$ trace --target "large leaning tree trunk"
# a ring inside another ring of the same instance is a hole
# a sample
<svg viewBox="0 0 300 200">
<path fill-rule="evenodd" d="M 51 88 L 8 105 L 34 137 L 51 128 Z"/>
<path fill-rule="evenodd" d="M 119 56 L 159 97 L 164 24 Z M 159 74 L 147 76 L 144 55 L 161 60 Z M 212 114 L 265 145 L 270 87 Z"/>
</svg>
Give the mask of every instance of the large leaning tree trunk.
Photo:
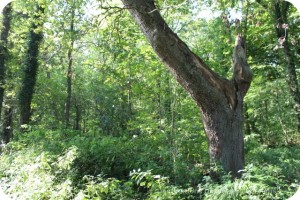
<svg viewBox="0 0 300 200">
<path fill-rule="evenodd" d="M 247 92 L 252 79 L 252 73 L 246 61 L 245 44 L 243 37 L 239 36 L 237 37 L 233 55 L 233 66 L 234 64 L 233 76 L 231 80 L 223 78 L 213 71 L 195 54 L 186 45 L 169 27 L 160 14 L 153 0 L 122 0 L 125 7 L 129 10 L 136 21 L 149 41 L 154 50 L 161 60 L 168 68 L 177 80 L 191 96 L 201 110 L 203 122 L 209 143 L 209 150 L 211 162 L 216 162 L 221 164 L 226 171 L 231 172 L 234 177 L 240 177 L 239 170 L 243 169 L 244 165 L 244 151 L 242 125 L 242 115 L 243 99 Z"/>
</svg>

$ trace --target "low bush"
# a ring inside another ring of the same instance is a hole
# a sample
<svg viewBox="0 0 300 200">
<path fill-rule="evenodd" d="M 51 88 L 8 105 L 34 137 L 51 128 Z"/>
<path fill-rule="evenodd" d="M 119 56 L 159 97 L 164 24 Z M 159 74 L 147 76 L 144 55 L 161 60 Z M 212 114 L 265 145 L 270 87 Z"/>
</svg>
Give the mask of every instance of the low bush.
<svg viewBox="0 0 300 200">
<path fill-rule="evenodd" d="M 0 158 L 0 186 L 14 199 L 28 199 L 32 200 L 49 199 L 74 199 L 78 200 L 91 199 L 146 199 L 150 200 L 187 199 L 205 199 L 209 200 L 218 199 L 242 199 L 286 199 L 294 193 L 299 183 L 300 173 L 298 169 L 300 155 L 299 146 L 287 147 L 269 148 L 265 146 L 258 146 L 249 150 L 246 157 L 249 163 L 243 172 L 242 178 L 234 180 L 218 167 L 209 168 L 208 164 L 198 161 L 195 156 L 188 160 L 185 147 L 181 150 L 179 142 L 176 156 L 175 158 L 167 144 L 166 139 L 163 135 L 141 135 L 134 137 L 120 137 L 104 136 L 82 135 L 64 130 L 60 131 L 50 131 L 34 130 L 28 134 L 20 135 L 16 139 L 2 148 L 2 154 Z M 209 175 L 213 173 L 217 176 L 212 179 Z M 192 152 L 197 151 L 193 148 Z"/>
</svg>

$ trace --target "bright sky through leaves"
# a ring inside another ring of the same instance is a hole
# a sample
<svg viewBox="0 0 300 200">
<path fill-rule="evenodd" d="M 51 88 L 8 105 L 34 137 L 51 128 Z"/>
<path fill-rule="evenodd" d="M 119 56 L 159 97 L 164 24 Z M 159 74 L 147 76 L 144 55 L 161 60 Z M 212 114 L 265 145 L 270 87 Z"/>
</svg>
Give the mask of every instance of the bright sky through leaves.
<svg viewBox="0 0 300 200">
<path fill-rule="evenodd" d="M 293 4 L 297 9 L 300 14 L 300 1 L 298 0 L 284 0 L 287 1 Z"/>
<path fill-rule="evenodd" d="M 13 1 L 14 0 L 0 0 L 0 12 L 2 13 L 3 10 L 6 5 Z"/>
</svg>

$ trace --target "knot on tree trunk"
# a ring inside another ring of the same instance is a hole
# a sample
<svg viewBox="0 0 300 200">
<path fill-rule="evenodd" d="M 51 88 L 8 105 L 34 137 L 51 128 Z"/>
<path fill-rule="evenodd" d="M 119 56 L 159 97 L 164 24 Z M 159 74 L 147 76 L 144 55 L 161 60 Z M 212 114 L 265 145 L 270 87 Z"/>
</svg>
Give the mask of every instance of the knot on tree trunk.
<svg viewBox="0 0 300 200">
<path fill-rule="evenodd" d="M 247 62 L 246 51 L 246 44 L 244 36 L 238 35 L 236 39 L 235 45 L 233 53 L 233 80 L 236 86 L 237 91 L 240 92 L 242 98 L 245 96 L 250 86 L 250 84 L 252 80 L 253 74 Z"/>
</svg>

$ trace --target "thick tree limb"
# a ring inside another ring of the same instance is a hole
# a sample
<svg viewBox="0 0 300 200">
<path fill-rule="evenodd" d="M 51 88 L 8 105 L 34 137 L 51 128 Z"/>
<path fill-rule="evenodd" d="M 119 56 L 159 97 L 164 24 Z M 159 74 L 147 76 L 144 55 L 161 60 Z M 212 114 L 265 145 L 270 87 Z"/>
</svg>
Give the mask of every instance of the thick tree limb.
<svg viewBox="0 0 300 200">
<path fill-rule="evenodd" d="M 169 27 L 156 8 L 153 0 L 122 0 L 126 8 L 128 8 L 152 46 L 154 50 L 162 61 L 168 68 L 181 85 L 185 88 L 196 102 L 202 109 L 214 109 L 214 105 L 222 103 L 221 98 L 222 100 L 225 95 L 231 105 L 234 101 L 234 91 L 231 89 L 233 85 L 231 81 L 221 77 L 210 69 L 201 59 L 190 50 L 187 46 Z"/>
<path fill-rule="evenodd" d="M 206 133 L 208 137 L 210 157 L 213 164 L 216 161 L 221 163 L 225 170 L 231 172 L 234 177 L 240 177 L 239 170 L 243 169 L 244 165 L 244 156 L 242 122 L 243 99 L 250 85 L 252 78 L 252 73 L 247 63 L 246 57 L 245 44 L 244 38 L 238 35 L 233 54 L 233 76 L 231 80 L 226 79 L 220 76 L 209 68 L 199 57 L 190 50 L 187 46 L 168 26 L 156 8 L 153 0 L 122 0 L 125 6 L 130 12 L 146 36 L 156 53 L 162 61 L 169 69 L 178 82 L 185 88 L 195 101 L 202 111 L 202 119 Z"/>
<path fill-rule="evenodd" d="M 192 52 L 187 46 L 170 28 L 161 16 L 155 5 L 153 0 L 122 0 L 125 6 L 131 13 L 146 36 L 156 53 L 165 65 L 166 65 L 177 80 L 188 92 L 200 107 L 204 110 L 210 110 L 215 109 L 215 105 L 221 103 L 220 99 L 226 98 L 228 105 L 233 108 L 236 103 L 236 93 L 233 81 L 221 77 L 207 66 L 202 59 Z M 242 78 L 246 65 L 239 72 L 239 77 Z M 251 83 L 250 79 L 247 83 Z M 236 72 L 234 76 L 238 75 Z"/>
</svg>

